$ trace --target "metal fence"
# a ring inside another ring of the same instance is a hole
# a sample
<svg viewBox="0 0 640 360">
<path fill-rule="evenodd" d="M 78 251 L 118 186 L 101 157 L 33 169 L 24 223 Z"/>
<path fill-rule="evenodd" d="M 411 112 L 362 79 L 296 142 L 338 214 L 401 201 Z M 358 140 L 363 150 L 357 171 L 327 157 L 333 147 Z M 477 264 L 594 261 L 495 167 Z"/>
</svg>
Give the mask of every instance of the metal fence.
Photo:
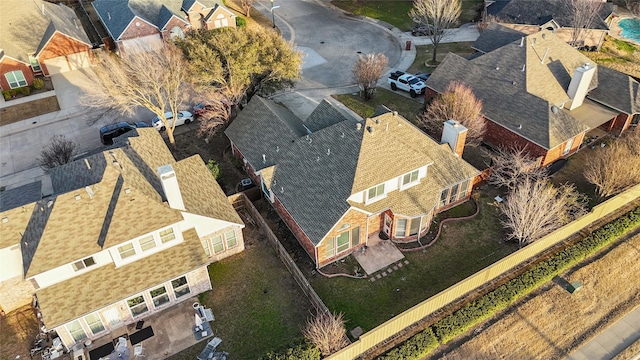
<svg viewBox="0 0 640 360">
<path fill-rule="evenodd" d="M 381 343 L 390 338 L 429 315 L 467 294 L 478 289 L 488 282 L 493 280 L 522 263 L 535 257 L 539 254 L 592 224 L 602 218 L 610 214 L 640 197 L 640 184 L 593 208 L 591 212 L 559 229 L 532 244 L 525 247 L 489 266 L 404 312 L 362 335 L 359 339 L 347 347 L 326 358 L 331 360 L 354 359 Z"/>
<path fill-rule="evenodd" d="M 237 211 L 238 211 L 245 222 L 253 222 L 262 232 L 272 246 L 277 255 L 292 275 L 296 282 L 319 314 L 324 313 L 329 313 L 328 309 L 324 303 L 306 279 L 291 257 L 267 224 L 253 204 L 243 192 L 229 196 L 229 200 Z M 243 214 L 246 209 L 247 214 Z"/>
</svg>

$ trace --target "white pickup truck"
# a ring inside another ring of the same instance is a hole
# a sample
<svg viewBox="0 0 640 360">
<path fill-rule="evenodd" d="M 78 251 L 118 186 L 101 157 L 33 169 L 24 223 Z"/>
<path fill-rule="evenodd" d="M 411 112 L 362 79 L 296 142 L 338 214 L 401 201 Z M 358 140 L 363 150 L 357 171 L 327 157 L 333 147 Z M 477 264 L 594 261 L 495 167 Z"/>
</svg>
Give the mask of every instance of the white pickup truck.
<svg viewBox="0 0 640 360">
<path fill-rule="evenodd" d="M 419 94 L 423 94 L 425 90 L 426 86 L 420 79 L 410 74 L 400 71 L 396 71 L 391 73 L 388 79 L 391 89 L 395 91 L 395 90 L 400 89 L 409 92 L 411 97 L 415 98 Z"/>
</svg>

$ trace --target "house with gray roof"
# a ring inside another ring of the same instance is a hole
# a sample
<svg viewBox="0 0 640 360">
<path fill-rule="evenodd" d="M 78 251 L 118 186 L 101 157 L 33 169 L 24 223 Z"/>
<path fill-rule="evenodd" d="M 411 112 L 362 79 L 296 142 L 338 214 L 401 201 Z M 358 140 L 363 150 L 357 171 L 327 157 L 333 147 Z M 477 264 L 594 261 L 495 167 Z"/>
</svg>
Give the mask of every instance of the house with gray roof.
<svg viewBox="0 0 640 360">
<path fill-rule="evenodd" d="M 0 4 L 0 49 L 0 89 L 7 90 L 19 88 L 31 85 L 35 76 L 40 75 L 46 76 L 90 66 L 93 60 L 92 45 L 79 20 L 72 9 L 62 4 L 56 4 L 42 0 L 23 1 L 19 0 L 2 0 Z"/>
<path fill-rule="evenodd" d="M 592 64 L 591 60 L 557 37 L 552 31 L 544 30 L 491 50 L 492 45 L 483 45 L 475 47 L 487 47 L 487 53 L 469 60 L 449 53 L 426 82 L 426 96 L 431 97 L 444 92 L 449 83 L 456 81 L 466 84 L 483 103 L 483 113 L 487 126 L 483 141 L 492 145 L 502 147 L 518 146 L 527 148 L 530 154 L 538 158 L 541 166 L 545 166 L 558 159 L 566 157 L 577 151 L 583 143 L 586 132 L 599 127 L 619 135 L 633 123 L 637 123 L 640 100 L 638 82 L 629 76 L 610 69 Z"/>
<path fill-rule="evenodd" d="M 152 49 L 160 47 L 163 40 L 184 37 L 184 32 L 194 29 L 211 29 L 236 26 L 235 19 L 236 15 L 225 7 L 221 1 L 213 0 L 95 0 L 92 5 L 117 48 L 123 50 L 129 48 L 131 52 L 140 49 Z"/>
<path fill-rule="evenodd" d="M 467 132 L 461 125 L 452 123 L 446 134 L 451 135 L 451 142 L 439 144 L 397 113 L 385 108 L 379 109 L 374 117 L 363 119 L 350 114 L 328 100 L 324 100 L 304 122 L 289 110 L 269 100 L 255 96 L 225 131 L 235 155 L 242 160 L 248 173 L 318 267 L 325 266 L 367 245 L 372 237 L 380 236 L 401 241 L 414 240 L 428 231 L 433 215 L 468 199 L 478 170 L 467 163 L 452 148 L 459 152 Z"/>
<path fill-rule="evenodd" d="M 7 271 L 18 275 L 6 282 L 11 285 L 18 283 L 32 287 L 36 297 L 41 320 L 46 329 L 55 330 L 67 349 L 110 333 L 180 302 L 192 300 L 197 295 L 212 288 L 207 269 L 211 263 L 243 251 L 244 245 L 242 231 L 244 224 L 200 157 L 195 156 L 176 162 L 156 129 L 138 129 L 109 149 L 55 168 L 51 173 L 54 195 L 0 213 L 0 249 L 11 248 L 14 256 L 21 256 L 10 263 L 3 262 L 3 275 Z M 0 302 L 5 310 L 5 295 L 4 290 Z"/>
<path fill-rule="evenodd" d="M 500 24 L 529 35 L 544 29 L 555 32 L 560 39 L 566 42 L 572 41 L 572 34 L 574 30 L 572 11 L 566 0 L 485 0 L 485 17 Z M 602 4 L 590 28 L 584 30 L 584 38 L 579 46 L 594 46 L 599 47 L 604 39 L 604 35 L 608 33 L 615 9 L 614 5 L 605 1 L 600 1 Z"/>
</svg>

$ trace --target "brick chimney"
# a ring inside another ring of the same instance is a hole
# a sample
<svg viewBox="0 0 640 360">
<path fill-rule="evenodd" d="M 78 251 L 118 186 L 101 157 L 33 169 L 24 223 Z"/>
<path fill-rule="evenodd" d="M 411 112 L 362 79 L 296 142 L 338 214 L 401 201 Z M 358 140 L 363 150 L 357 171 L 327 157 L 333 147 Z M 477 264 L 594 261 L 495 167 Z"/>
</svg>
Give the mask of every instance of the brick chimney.
<svg viewBox="0 0 640 360">
<path fill-rule="evenodd" d="M 463 153 L 465 143 L 468 129 L 455 120 L 449 120 L 444 122 L 444 126 L 442 135 L 441 144 L 448 143 L 452 150 L 457 156 L 461 157 Z"/>
<path fill-rule="evenodd" d="M 178 183 L 177 177 L 173 167 L 169 164 L 158 167 L 158 170 L 166 200 L 171 208 L 186 211 L 183 201 Z"/>
<path fill-rule="evenodd" d="M 589 89 L 590 84 L 596 70 L 596 66 L 586 63 L 575 70 L 567 91 L 567 93 L 571 100 L 564 105 L 570 111 L 582 105 Z"/>
</svg>

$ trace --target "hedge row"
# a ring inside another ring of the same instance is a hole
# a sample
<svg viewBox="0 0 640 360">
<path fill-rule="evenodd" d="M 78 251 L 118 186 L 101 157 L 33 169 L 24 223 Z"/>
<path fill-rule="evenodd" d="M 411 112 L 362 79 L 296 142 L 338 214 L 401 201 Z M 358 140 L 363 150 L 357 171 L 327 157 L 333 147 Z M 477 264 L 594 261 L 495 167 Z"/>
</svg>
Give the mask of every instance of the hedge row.
<svg viewBox="0 0 640 360">
<path fill-rule="evenodd" d="M 433 350 L 440 344 L 444 344 L 465 332 L 480 322 L 486 319 L 550 280 L 558 274 L 599 250 L 628 231 L 640 225 L 640 206 L 625 215 L 598 229 L 581 241 L 567 248 L 548 259 L 537 264 L 519 276 L 507 282 L 496 289 L 477 299 L 435 323 L 423 331 L 415 335 L 396 348 L 379 358 L 385 360 L 400 360 L 419 359 L 425 356 Z"/>
<path fill-rule="evenodd" d="M 273 352 L 269 353 L 261 358 L 261 360 L 321 360 L 321 354 L 318 348 L 315 347 L 308 343 L 304 342 L 305 343 L 298 344 L 282 352 Z"/>
</svg>

